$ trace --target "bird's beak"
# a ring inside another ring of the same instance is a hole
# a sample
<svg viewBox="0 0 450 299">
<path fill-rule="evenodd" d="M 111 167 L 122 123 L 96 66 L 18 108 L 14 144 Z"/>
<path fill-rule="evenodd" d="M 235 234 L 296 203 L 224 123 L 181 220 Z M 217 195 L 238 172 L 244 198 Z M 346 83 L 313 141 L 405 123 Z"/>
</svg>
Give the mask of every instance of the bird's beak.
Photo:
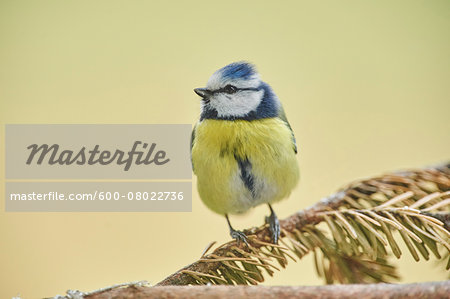
<svg viewBox="0 0 450 299">
<path fill-rule="evenodd" d="M 195 91 L 194 92 L 198 95 L 204 99 L 206 99 L 211 95 L 211 91 L 205 88 L 197 88 L 193 90 Z"/>
</svg>

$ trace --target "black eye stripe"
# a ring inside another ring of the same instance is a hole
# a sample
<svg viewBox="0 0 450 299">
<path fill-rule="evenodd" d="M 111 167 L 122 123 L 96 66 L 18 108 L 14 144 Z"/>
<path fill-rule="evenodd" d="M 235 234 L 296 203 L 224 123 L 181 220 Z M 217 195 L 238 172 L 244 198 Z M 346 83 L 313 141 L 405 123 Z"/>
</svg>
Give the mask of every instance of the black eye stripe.
<svg viewBox="0 0 450 299">
<path fill-rule="evenodd" d="M 236 88 L 236 92 L 241 91 L 258 91 L 262 89 L 258 88 L 240 88 L 234 87 Z M 225 88 L 219 88 L 221 89 L 213 90 L 211 92 L 212 94 L 221 93 L 221 92 L 225 92 Z"/>
</svg>

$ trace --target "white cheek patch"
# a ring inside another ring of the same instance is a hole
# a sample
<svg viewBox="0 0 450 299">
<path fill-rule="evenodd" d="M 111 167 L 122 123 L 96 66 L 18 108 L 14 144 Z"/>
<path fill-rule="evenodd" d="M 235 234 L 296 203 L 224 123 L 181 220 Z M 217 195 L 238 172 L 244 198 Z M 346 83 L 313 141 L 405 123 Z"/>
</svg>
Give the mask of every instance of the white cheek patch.
<svg viewBox="0 0 450 299">
<path fill-rule="evenodd" d="M 256 110 L 261 102 L 264 95 L 264 90 L 257 91 L 239 91 L 234 94 L 230 94 L 220 93 L 213 96 L 210 100 L 209 106 L 213 108 L 217 111 L 219 117 L 225 117 L 234 116 L 241 117 L 246 115 L 250 112 Z"/>
</svg>

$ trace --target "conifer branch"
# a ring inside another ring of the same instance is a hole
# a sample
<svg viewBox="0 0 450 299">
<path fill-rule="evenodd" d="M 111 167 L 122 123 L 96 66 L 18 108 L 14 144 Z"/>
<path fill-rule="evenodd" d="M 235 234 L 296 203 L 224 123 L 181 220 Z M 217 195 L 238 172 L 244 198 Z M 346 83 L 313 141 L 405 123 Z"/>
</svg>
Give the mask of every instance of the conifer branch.
<svg viewBox="0 0 450 299">
<path fill-rule="evenodd" d="M 447 259 L 447 270 L 450 266 L 450 231 L 450 163 L 437 167 L 393 173 L 356 182 L 310 207 L 280 221 L 282 232 L 279 246 L 270 243 L 270 235 L 267 225 L 249 229 L 244 231 L 249 239 L 249 246 L 238 246 L 234 240 L 217 247 L 212 253 L 202 255 L 201 259 L 169 276 L 156 285 L 239 284 L 257 284 L 264 281 L 264 274 L 272 276 L 275 271 L 285 267 L 290 259 L 295 261 L 310 253 L 314 254 L 317 273 L 328 283 L 359 283 L 388 282 L 398 279 L 396 269 L 387 261 L 392 254 L 399 259 L 402 254 L 395 235 L 398 234 L 416 261 L 421 257 L 428 261 L 431 255 L 440 260 L 442 248 Z M 326 229 L 317 227 L 319 223 L 326 223 Z"/>
</svg>

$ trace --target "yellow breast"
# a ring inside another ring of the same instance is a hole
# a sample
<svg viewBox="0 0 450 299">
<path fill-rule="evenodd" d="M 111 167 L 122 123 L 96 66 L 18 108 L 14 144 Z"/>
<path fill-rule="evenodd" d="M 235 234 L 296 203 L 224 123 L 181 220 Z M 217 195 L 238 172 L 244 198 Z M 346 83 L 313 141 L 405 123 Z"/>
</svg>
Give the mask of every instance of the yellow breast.
<svg viewBox="0 0 450 299">
<path fill-rule="evenodd" d="M 221 214 L 231 214 L 242 213 L 259 204 L 275 202 L 288 196 L 297 183 L 299 176 L 298 164 L 296 159 L 291 131 L 281 119 L 275 118 L 268 118 L 259 120 L 247 121 L 243 120 L 229 121 L 208 119 L 197 123 L 194 142 L 192 149 L 192 159 L 194 171 L 198 178 L 198 192 L 203 202 L 212 210 Z M 253 194 L 246 186 L 242 177 L 242 173 L 238 164 L 237 160 L 248 160 L 254 190 Z"/>
</svg>

